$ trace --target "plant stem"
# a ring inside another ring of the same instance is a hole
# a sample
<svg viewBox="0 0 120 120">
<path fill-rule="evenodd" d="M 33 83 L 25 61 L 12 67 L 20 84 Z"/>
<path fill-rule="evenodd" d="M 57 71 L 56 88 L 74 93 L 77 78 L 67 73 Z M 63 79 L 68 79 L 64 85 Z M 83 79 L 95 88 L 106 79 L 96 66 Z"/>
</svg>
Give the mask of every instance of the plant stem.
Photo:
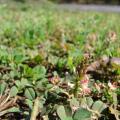
<svg viewBox="0 0 120 120">
<path fill-rule="evenodd" d="M 39 106 L 39 98 L 37 97 L 34 102 L 34 104 L 31 116 L 30 120 L 36 120 L 37 114 L 38 116 Z"/>
<path fill-rule="evenodd" d="M 78 95 L 79 81 L 79 77 L 77 77 L 75 81 L 74 94 L 75 97 L 79 96 Z"/>
</svg>

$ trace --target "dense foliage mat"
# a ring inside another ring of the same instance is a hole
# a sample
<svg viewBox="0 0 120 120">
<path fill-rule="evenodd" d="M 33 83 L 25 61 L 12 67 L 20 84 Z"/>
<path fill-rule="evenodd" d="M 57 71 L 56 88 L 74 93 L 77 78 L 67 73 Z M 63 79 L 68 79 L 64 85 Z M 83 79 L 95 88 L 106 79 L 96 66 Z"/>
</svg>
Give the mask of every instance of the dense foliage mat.
<svg viewBox="0 0 120 120">
<path fill-rule="evenodd" d="M 22 5 L 13 7 L 9 7 L 6 5 L 1 5 L 0 8 L 0 119 L 12 119 L 17 120 L 21 119 L 42 120 L 94 120 L 98 119 L 101 120 L 120 120 L 120 57 L 120 20 L 119 22 L 120 15 L 116 14 L 83 12 L 75 12 L 59 11 L 58 9 L 45 7 L 41 8 L 34 8 L 30 6 Z"/>
</svg>

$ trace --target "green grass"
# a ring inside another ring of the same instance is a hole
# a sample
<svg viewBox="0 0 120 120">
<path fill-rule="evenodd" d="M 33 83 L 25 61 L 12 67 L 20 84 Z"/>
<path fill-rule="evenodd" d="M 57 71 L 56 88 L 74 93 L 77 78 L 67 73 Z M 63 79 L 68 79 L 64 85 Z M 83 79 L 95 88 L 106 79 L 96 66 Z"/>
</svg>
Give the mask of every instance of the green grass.
<svg viewBox="0 0 120 120">
<path fill-rule="evenodd" d="M 57 109 L 58 115 L 54 116 L 53 114 L 56 110 L 58 106 L 64 111 L 62 105 L 67 105 L 70 103 L 67 101 L 75 102 L 74 104 L 80 103 L 82 98 L 88 99 L 84 96 L 78 98 L 78 93 L 76 98 L 69 97 L 74 95 L 73 91 L 77 88 L 70 88 L 66 89 L 59 86 L 64 84 L 64 82 L 74 84 L 78 87 L 76 91 L 80 93 L 79 86 L 80 88 L 79 82 L 85 74 L 78 70 L 81 73 L 77 73 L 76 69 L 79 64 L 82 65 L 80 69 L 84 69 L 84 57 L 83 59 L 85 53 L 89 53 L 92 57 L 92 61 L 96 61 L 105 55 L 109 57 L 120 57 L 120 15 L 116 13 L 108 13 L 86 12 L 73 12 L 58 10 L 53 4 L 50 8 L 46 5 L 40 7 L 36 6 L 17 4 L 14 6 L 7 4 L 1 4 L 0 7 L 0 83 L 1 81 L 0 90 L 1 95 L 5 95 L 8 90 L 7 96 L 10 92 L 11 97 L 10 100 L 16 96 L 25 97 L 24 101 L 22 101 L 23 105 L 28 105 L 23 109 L 19 102 L 16 104 L 18 104 L 16 112 L 20 113 L 22 117 L 28 116 L 30 117 L 33 104 L 33 100 L 40 96 L 41 109 L 43 113 L 41 114 L 50 116 L 58 118 L 62 117 Z M 119 95 L 119 88 L 118 93 L 111 91 L 108 86 L 108 81 L 98 80 L 107 86 L 102 92 L 104 96 L 100 96 L 98 99 L 107 104 L 114 104 L 113 92 Z M 97 94 L 92 83 L 90 86 L 93 93 Z M 94 101 L 97 101 L 91 94 L 86 96 L 90 96 Z M 87 111 L 86 114 L 89 114 L 89 118 L 92 113 Z M 5 114 L 4 116 L 0 116 L 2 118 L 6 118 Z M 71 119 L 75 117 L 75 118 L 79 118 L 74 115 Z M 45 114 L 43 108 L 46 108 Z M 98 103 L 103 107 L 102 103 Z M 98 81 L 94 80 L 97 84 Z M 56 103 L 57 99 L 59 101 Z M 118 82 L 117 80 L 113 80 Z M 106 116 L 106 120 L 108 119 Z"/>
<path fill-rule="evenodd" d="M 64 31 L 65 37 L 69 38 L 73 41 L 81 42 L 82 41 L 85 43 L 87 39 L 88 35 L 95 33 L 97 37 L 98 36 L 99 41 L 104 42 L 107 38 L 107 36 L 110 31 L 114 31 L 116 33 L 118 40 L 118 41 L 115 42 L 119 42 L 119 35 L 120 28 L 119 19 L 120 15 L 118 14 L 104 13 L 81 12 L 72 12 L 74 13 L 55 10 L 54 12 L 54 8 L 49 9 L 49 7 L 46 11 L 46 7 L 42 9 L 37 8 L 37 9 L 25 6 L 20 7 L 14 7 L 10 9 L 5 6 L 1 6 L 0 9 L 1 9 L 0 16 L 1 29 L 0 32 L 0 39 L 3 39 L 5 36 L 5 40 L 2 40 L 3 43 L 8 43 L 4 41 L 12 41 L 11 44 L 15 44 L 20 43 L 16 41 L 20 41 L 21 44 L 27 41 L 36 41 L 32 43 L 32 46 L 42 41 L 42 40 L 49 39 L 56 30 L 57 29 L 59 34 L 59 31 Z M 7 40 L 6 37 L 9 37 L 10 40 Z M 28 39 L 26 41 L 22 40 L 24 39 Z M 117 53 L 112 53 L 113 55 Z M 119 53 L 116 55 L 119 56 Z"/>
</svg>

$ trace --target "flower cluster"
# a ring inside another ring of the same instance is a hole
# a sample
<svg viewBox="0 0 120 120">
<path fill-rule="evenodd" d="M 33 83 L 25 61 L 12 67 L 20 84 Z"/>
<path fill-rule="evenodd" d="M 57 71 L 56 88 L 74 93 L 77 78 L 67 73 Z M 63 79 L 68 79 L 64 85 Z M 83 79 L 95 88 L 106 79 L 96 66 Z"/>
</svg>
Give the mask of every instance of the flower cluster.
<svg viewBox="0 0 120 120">
<path fill-rule="evenodd" d="M 51 78 L 49 78 L 49 82 L 53 84 L 54 85 L 55 85 L 60 81 L 60 77 L 56 75 L 57 76 L 55 76 Z"/>
<path fill-rule="evenodd" d="M 87 95 L 91 93 L 91 90 L 88 85 L 89 85 L 89 79 L 88 74 L 87 76 L 86 74 L 80 82 L 81 86 L 81 94 L 83 95 Z"/>
</svg>

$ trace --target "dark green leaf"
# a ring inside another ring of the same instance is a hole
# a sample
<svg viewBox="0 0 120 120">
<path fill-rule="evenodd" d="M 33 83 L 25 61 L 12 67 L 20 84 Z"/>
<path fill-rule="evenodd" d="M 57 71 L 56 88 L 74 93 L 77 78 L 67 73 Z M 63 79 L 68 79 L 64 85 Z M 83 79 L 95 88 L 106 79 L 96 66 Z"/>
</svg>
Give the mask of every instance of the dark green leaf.
<svg viewBox="0 0 120 120">
<path fill-rule="evenodd" d="M 17 87 L 15 86 L 13 86 L 10 91 L 10 96 L 12 97 L 17 95 L 18 91 Z"/>
<path fill-rule="evenodd" d="M 33 88 L 26 88 L 25 91 L 25 97 L 31 100 L 35 99 L 35 92 Z"/>
<path fill-rule="evenodd" d="M 79 108 L 75 113 L 73 116 L 73 120 L 91 120 L 91 117 L 92 113 L 86 109 L 82 108 Z"/>
<path fill-rule="evenodd" d="M 6 82 L 5 84 L 4 82 L 0 84 L 0 94 L 3 94 L 5 92 L 6 88 Z"/>
<path fill-rule="evenodd" d="M 106 107 L 106 105 L 101 101 L 97 101 L 93 104 L 92 108 L 94 111 L 98 111 L 100 114 Z"/>
</svg>

